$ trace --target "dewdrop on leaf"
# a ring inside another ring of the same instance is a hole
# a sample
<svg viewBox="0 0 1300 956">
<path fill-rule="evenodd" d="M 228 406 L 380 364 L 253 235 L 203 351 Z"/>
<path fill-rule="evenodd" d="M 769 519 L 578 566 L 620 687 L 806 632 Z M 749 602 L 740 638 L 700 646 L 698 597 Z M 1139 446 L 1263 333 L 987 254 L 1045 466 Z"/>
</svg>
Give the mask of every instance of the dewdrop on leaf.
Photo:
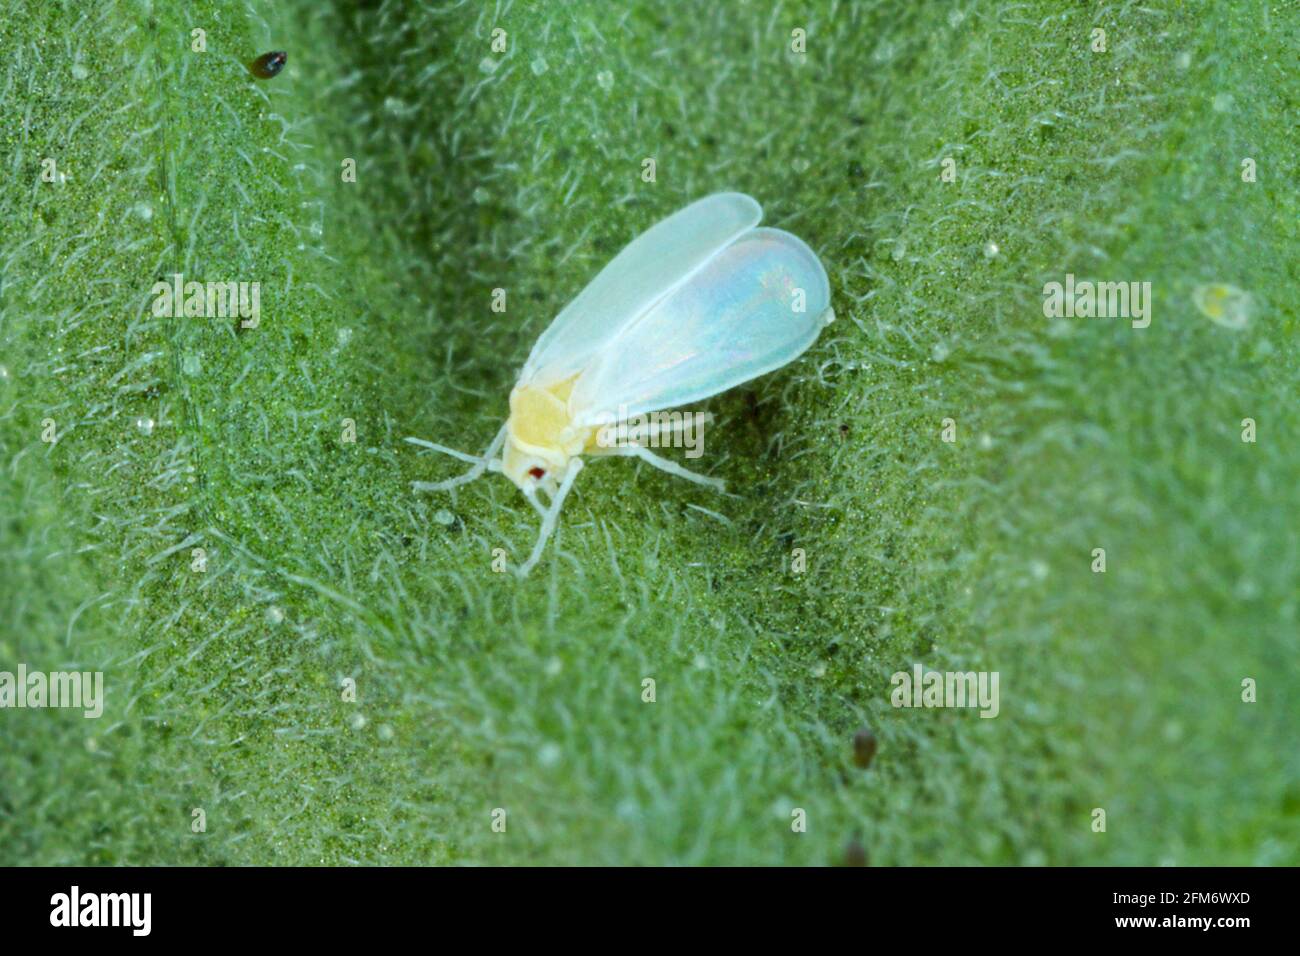
<svg viewBox="0 0 1300 956">
<path fill-rule="evenodd" d="M 719 193 L 699 200 L 650 228 L 627 246 L 566 306 L 537 340 L 509 397 L 510 415 L 482 457 L 473 456 L 412 437 L 406 440 L 473 464 L 462 476 L 438 483 L 414 482 L 416 491 L 443 491 L 476 479 L 487 470 L 503 473 L 516 484 L 541 516 L 540 536 L 519 573 L 522 577 L 536 565 L 586 457 L 630 456 L 677 476 L 723 491 L 723 481 L 699 475 L 649 451 L 642 442 L 672 432 L 685 418 L 660 431 L 657 423 L 627 431 L 619 423 L 619 442 L 608 440 L 614 424 L 707 398 L 788 364 L 810 347 L 833 317 L 827 273 L 805 242 L 782 230 L 757 227 L 763 212 L 754 198 L 738 193 Z"/>
<path fill-rule="evenodd" d="M 1252 310 L 1252 302 L 1250 294 L 1230 284 L 1216 283 L 1196 287 L 1193 293 L 1193 299 L 1199 311 L 1217 325 L 1236 331 L 1243 329 L 1249 324 Z"/>
</svg>

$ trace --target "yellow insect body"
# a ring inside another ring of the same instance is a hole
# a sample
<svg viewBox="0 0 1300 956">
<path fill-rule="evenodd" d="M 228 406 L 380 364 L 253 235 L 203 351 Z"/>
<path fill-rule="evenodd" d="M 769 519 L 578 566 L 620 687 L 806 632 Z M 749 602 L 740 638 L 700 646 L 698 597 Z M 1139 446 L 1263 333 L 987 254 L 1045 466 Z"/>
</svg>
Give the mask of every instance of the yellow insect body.
<svg viewBox="0 0 1300 956">
<path fill-rule="evenodd" d="M 571 461 L 579 455 L 599 452 L 596 427 L 576 427 L 570 418 L 568 400 L 576 380 L 576 375 L 546 388 L 527 384 L 516 386 L 511 393 L 502 462 L 502 472 L 522 490 L 532 481 L 550 489 L 567 473 Z"/>
</svg>

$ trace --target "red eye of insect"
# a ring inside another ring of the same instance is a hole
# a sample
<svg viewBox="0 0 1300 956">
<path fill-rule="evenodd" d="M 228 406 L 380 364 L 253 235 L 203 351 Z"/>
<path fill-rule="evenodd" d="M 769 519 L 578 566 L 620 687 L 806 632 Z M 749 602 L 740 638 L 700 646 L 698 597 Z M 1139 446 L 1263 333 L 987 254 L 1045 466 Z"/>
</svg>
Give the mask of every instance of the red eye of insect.
<svg viewBox="0 0 1300 956">
<path fill-rule="evenodd" d="M 534 467 L 529 469 L 528 474 L 534 478 L 539 480 L 545 476 L 545 470 L 539 467 Z"/>
</svg>

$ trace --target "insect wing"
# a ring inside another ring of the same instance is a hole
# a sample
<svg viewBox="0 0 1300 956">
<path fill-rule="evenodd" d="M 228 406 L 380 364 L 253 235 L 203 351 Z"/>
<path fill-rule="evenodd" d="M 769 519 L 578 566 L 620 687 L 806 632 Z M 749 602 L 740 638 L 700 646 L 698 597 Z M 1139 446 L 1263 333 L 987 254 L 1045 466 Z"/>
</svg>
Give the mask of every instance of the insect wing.
<svg viewBox="0 0 1300 956">
<path fill-rule="evenodd" d="M 762 218 L 762 209 L 753 198 L 739 193 L 719 193 L 703 198 L 663 220 L 634 239 L 565 307 L 538 339 L 520 376 L 519 382 L 547 386 L 577 373 L 612 340 L 743 233 L 752 229 Z"/>
<path fill-rule="evenodd" d="M 751 229 L 719 253 L 606 346 L 579 377 L 570 398 L 570 412 L 579 425 L 611 424 L 622 415 L 637 415 L 701 400 L 789 363 L 812 344 L 827 321 L 830 297 L 827 275 L 816 255 L 799 238 L 778 229 Z"/>
</svg>

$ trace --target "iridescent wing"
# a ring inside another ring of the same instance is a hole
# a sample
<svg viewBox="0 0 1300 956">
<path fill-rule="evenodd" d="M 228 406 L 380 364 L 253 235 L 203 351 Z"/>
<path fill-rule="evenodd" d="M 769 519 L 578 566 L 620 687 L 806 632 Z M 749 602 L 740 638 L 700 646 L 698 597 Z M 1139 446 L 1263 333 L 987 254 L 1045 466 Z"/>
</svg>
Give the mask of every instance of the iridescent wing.
<svg viewBox="0 0 1300 956">
<path fill-rule="evenodd" d="M 807 349 L 832 317 L 827 275 L 816 255 L 799 238 L 778 229 L 758 228 L 743 233 L 602 347 L 576 381 L 569 403 L 570 415 L 578 425 L 608 424 L 621 418 L 696 402 L 787 364 Z"/>
<path fill-rule="evenodd" d="M 621 333 L 713 259 L 723 249 L 762 220 L 762 209 L 753 198 L 739 193 L 718 193 L 696 201 L 642 233 L 631 242 L 567 305 L 539 337 L 519 377 L 519 383 L 546 386 L 565 379 L 582 370 Z"/>
</svg>

